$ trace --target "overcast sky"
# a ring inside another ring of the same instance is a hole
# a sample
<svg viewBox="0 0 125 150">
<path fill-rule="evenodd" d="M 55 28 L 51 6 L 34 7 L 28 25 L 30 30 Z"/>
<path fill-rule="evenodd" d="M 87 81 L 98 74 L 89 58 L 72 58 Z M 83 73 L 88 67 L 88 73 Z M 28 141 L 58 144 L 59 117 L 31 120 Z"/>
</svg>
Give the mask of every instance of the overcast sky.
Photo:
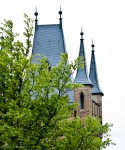
<svg viewBox="0 0 125 150">
<path fill-rule="evenodd" d="M 21 33 L 23 29 L 23 13 L 27 14 L 34 19 L 34 14 L 36 5 L 39 14 L 38 17 L 38 24 L 55 24 L 59 22 L 59 17 L 58 13 L 60 5 L 61 5 L 63 13 L 62 15 L 63 19 L 63 27 L 66 45 L 67 50 L 69 54 L 69 59 L 72 60 L 78 56 L 80 39 L 80 31 L 82 26 L 84 34 L 84 38 L 85 48 L 87 60 L 88 70 L 89 70 L 91 51 L 91 43 L 93 38 L 95 46 L 95 53 L 97 65 L 98 74 L 101 88 L 104 93 L 103 102 L 103 123 L 108 122 L 114 124 L 111 134 L 111 139 L 118 145 L 107 148 L 106 150 L 124 150 L 125 146 L 124 141 L 125 143 L 125 66 L 124 68 L 125 62 L 125 0 L 0 0 L 0 23 L 5 19 L 9 19 L 13 20 L 16 32 Z"/>
</svg>

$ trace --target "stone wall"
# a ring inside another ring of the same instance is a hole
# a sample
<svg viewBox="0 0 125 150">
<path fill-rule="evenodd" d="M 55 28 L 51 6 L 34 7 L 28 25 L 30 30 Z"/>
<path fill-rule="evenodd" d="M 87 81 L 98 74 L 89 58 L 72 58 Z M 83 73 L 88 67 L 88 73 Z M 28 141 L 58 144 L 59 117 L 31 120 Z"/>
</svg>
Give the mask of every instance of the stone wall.
<svg viewBox="0 0 125 150">
<path fill-rule="evenodd" d="M 100 116 L 98 117 L 102 118 L 102 96 L 100 95 L 92 95 L 92 103 L 93 101 L 92 108 L 92 114 L 95 116 Z"/>
<path fill-rule="evenodd" d="M 75 89 L 74 94 L 75 102 L 79 104 L 78 105 L 76 112 L 77 110 L 77 116 L 78 114 L 81 118 L 87 116 L 88 114 L 92 115 L 92 93 L 91 95 L 92 88 L 89 86 L 83 86 L 83 87 Z M 80 104 L 80 96 L 81 92 L 84 96 L 84 109 L 81 109 Z"/>
</svg>

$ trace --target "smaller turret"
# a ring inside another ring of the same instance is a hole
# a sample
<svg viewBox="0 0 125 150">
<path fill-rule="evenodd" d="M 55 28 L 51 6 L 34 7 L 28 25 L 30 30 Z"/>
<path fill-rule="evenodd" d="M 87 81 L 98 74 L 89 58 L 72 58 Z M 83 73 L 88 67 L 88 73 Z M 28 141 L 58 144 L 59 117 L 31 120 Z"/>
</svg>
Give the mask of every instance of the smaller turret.
<svg viewBox="0 0 125 150">
<path fill-rule="evenodd" d="M 92 42 L 92 46 L 91 44 L 92 50 L 91 59 L 90 68 L 90 72 L 89 77 L 94 87 L 92 89 L 92 94 L 98 94 L 102 96 L 104 95 L 100 87 L 98 79 L 98 75 L 96 66 L 95 53 L 94 55 L 95 50 L 94 49 L 95 45 L 93 43 L 93 39 Z"/>
<path fill-rule="evenodd" d="M 74 81 L 75 83 L 79 83 L 84 85 L 88 85 L 92 87 L 93 86 L 88 76 L 87 68 L 86 59 L 84 47 L 84 43 L 83 40 L 84 42 L 83 35 L 84 35 L 82 31 L 82 27 L 81 29 L 81 31 L 80 36 L 81 34 L 80 45 L 79 56 L 83 57 L 84 61 L 84 68 L 78 69 L 77 72 L 76 77 Z"/>
</svg>

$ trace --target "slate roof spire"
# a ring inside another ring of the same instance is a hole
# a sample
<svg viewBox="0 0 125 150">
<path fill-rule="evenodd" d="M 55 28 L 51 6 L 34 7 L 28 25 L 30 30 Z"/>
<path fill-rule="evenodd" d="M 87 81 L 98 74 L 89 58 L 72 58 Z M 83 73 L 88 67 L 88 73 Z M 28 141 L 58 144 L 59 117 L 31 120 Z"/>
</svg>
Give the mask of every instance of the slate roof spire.
<svg viewBox="0 0 125 150">
<path fill-rule="evenodd" d="M 38 17 L 37 6 L 36 8 L 36 12 L 34 13 L 35 17 L 35 30 L 37 30 L 38 26 L 38 22 L 37 15 Z"/>
<path fill-rule="evenodd" d="M 62 14 L 61 5 L 60 8 L 59 14 L 60 16 L 59 21 L 60 27 L 62 30 L 62 15 L 61 17 Z"/>
<path fill-rule="evenodd" d="M 77 72 L 74 82 L 76 83 L 80 83 L 84 85 L 88 85 L 92 87 L 93 87 L 93 86 L 88 76 L 87 68 L 86 59 L 84 47 L 84 43 L 83 40 L 84 42 L 82 29 L 81 27 L 81 31 L 80 36 L 81 34 L 80 45 L 79 56 L 83 57 L 84 61 L 84 68 L 78 69 Z"/>
<path fill-rule="evenodd" d="M 99 83 L 97 70 L 96 66 L 95 53 L 94 55 L 95 50 L 94 49 L 95 46 L 92 39 L 92 46 L 91 44 L 92 50 L 91 59 L 90 68 L 90 72 L 89 76 L 92 83 L 94 87 L 92 89 L 92 94 L 97 94 L 103 96 L 104 95 L 100 87 Z"/>
</svg>

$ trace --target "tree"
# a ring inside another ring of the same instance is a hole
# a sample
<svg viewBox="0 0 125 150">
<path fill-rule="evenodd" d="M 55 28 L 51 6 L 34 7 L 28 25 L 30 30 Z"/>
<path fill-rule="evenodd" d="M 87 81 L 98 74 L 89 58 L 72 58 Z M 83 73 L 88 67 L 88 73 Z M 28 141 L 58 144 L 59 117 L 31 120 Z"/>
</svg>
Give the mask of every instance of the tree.
<svg viewBox="0 0 125 150">
<path fill-rule="evenodd" d="M 73 110 L 78 106 L 74 103 L 73 105 L 68 104 L 69 99 L 67 91 L 72 90 L 81 86 L 80 84 L 75 84 L 70 81 L 70 77 L 77 68 L 82 66 L 82 58 L 79 58 L 70 64 L 67 65 L 68 55 L 63 53 L 60 61 L 58 65 L 54 67 L 50 67 L 47 61 L 47 58 L 43 56 L 42 59 L 28 58 L 31 46 L 31 40 L 33 27 L 32 26 L 32 21 L 26 14 L 24 21 L 26 25 L 24 34 L 26 38 L 26 43 L 25 45 L 21 42 L 15 39 L 19 35 L 13 33 L 13 24 L 11 20 L 6 20 L 2 27 L 0 28 L 4 36 L 0 42 L 0 46 L 2 50 L 0 52 L 0 148 L 3 149 L 37 149 L 50 150 L 48 149 L 75 150 L 82 150 L 80 149 L 89 150 L 95 150 L 103 148 L 112 143 L 107 134 L 110 129 L 111 124 L 106 124 L 102 125 L 100 119 L 90 116 L 84 119 L 80 119 L 79 117 L 75 117 L 72 119 L 69 118 L 73 115 Z M 106 139 L 104 142 L 99 135 L 106 134 Z"/>
</svg>

